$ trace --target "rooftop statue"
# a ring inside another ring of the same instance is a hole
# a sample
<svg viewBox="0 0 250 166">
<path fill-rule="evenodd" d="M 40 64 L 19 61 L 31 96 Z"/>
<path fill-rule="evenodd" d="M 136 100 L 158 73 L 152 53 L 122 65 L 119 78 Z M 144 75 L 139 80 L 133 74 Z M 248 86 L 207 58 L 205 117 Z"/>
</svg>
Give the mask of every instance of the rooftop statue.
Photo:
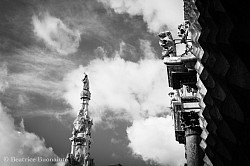
<svg viewBox="0 0 250 166">
<path fill-rule="evenodd" d="M 85 75 L 83 80 L 82 81 L 84 85 L 83 86 L 84 91 L 85 90 L 89 90 L 89 82 L 88 77 L 86 73 L 83 74 Z"/>
<path fill-rule="evenodd" d="M 86 99 L 90 100 L 90 96 L 91 94 L 89 90 L 89 80 L 87 74 L 84 73 L 84 76 L 85 74 L 83 81 L 82 79 L 83 85 L 83 90 L 81 94 L 81 99 Z"/>
<path fill-rule="evenodd" d="M 162 59 L 164 59 L 164 57 L 172 57 L 176 56 L 176 51 L 175 42 L 170 31 L 165 31 L 158 34 L 159 38 L 160 36 L 159 45 L 163 48 L 162 55 Z"/>
<path fill-rule="evenodd" d="M 182 59 L 188 58 L 189 59 L 195 56 L 192 55 L 192 43 L 191 39 L 187 38 L 189 37 L 189 32 L 190 22 L 186 20 L 181 24 L 178 27 L 178 37 L 180 38 L 174 39 L 170 31 L 164 31 L 158 34 L 159 38 L 160 38 L 159 43 L 159 45 L 163 48 L 162 53 L 162 59 L 166 58 L 165 57 L 170 61 L 178 61 Z M 186 46 L 185 52 L 177 55 L 176 46 L 178 44 L 185 44 Z"/>
<path fill-rule="evenodd" d="M 188 41 L 187 36 L 188 38 L 188 31 L 190 26 L 190 22 L 186 20 L 184 23 L 179 25 L 178 28 L 178 36 L 181 38 L 180 43 L 185 43 L 186 45 Z"/>
</svg>

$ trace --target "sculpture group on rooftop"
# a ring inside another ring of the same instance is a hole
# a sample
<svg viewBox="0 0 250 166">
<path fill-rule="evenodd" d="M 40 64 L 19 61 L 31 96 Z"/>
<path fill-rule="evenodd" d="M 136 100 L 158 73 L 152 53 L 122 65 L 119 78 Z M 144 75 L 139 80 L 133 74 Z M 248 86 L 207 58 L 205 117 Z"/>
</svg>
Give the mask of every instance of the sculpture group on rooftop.
<svg viewBox="0 0 250 166">
<path fill-rule="evenodd" d="M 197 95 L 197 85 L 196 87 L 197 79 L 197 73 L 195 69 L 195 65 L 198 59 L 192 54 L 192 42 L 189 34 L 190 22 L 186 21 L 178 26 L 178 38 L 174 39 L 170 31 L 165 31 L 158 34 L 159 38 L 159 44 L 162 48 L 162 58 L 167 67 L 167 71 L 169 84 L 169 87 L 173 88 L 173 91 L 169 93 L 171 104 L 171 109 L 174 116 L 175 126 L 176 140 L 180 143 L 185 144 L 185 132 L 187 128 L 199 128 L 198 114 L 196 112 L 199 108 Z M 185 44 L 185 53 L 177 53 L 176 46 L 178 44 Z"/>
<path fill-rule="evenodd" d="M 186 21 L 178 26 L 178 36 L 179 38 L 174 39 L 170 31 L 168 31 L 160 32 L 158 35 L 160 39 L 159 41 L 159 45 L 163 48 L 162 53 L 162 59 L 164 59 L 166 57 L 181 57 L 189 54 L 192 50 L 192 44 L 191 39 L 187 38 L 189 37 L 189 32 L 190 22 L 186 20 Z M 185 52 L 179 55 L 177 55 L 176 46 L 178 44 L 185 44 L 186 48 L 185 47 Z"/>
</svg>

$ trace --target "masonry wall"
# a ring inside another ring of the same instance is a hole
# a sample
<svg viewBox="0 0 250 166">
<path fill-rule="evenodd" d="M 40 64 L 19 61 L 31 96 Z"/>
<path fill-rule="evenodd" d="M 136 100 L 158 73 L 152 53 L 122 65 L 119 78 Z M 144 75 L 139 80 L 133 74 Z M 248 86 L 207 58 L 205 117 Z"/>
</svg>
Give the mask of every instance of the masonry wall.
<svg viewBox="0 0 250 166">
<path fill-rule="evenodd" d="M 204 165 L 222 165 L 229 166 L 248 165 L 250 162 L 250 71 L 250 6 L 246 4 L 249 2 L 245 0 L 196 0 L 193 9 L 193 16 L 195 21 L 191 29 L 193 34 L 192 38 L 195 43 L 194 53 L 197 57 L 198 61 L 196 65 L 196 69 L 199 75 L 199 79 L 197 85 L 199 89 L 201 101 L 200 103 L 202 110 L 200 114 L 200 118 L 203 125 L 203 131 L 201 135 L 202 140 L 200 144 L 205 153 L 204 161 Z"/>
</svg>

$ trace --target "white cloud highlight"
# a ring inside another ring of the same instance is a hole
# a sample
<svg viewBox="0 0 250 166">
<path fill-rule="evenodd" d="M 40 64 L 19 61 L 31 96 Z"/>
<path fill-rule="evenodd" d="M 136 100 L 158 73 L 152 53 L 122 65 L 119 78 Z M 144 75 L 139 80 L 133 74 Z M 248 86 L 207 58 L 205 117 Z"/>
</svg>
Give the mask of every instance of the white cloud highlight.
<svg viewBox="0 0 250 166">
<path fill-rule="evenodd" d="M 3 107 L 1 103 L 0 104 L 0 139 L 1 137 L 0 145 L 1 149 L 0 154 L 0 165 L 5 166 L 12 166 L 10 165 L 17 166 L 15 165 L 22 166 L 33 166 L 34 164 L 38 166 L 49 166 L 53 165 L 53 163 L 45 162 L 17 162 L 19 163 L 3 161 L 4 157 L 13 157 L 20 158 L 24 158 L 31 157 L 29 158 L 37 157 L 50 158 L 54 158 L 58 157 L 54 153 L 51 147 L 47 148 L 45 145 L 45 140 L 40 138 L 36 135 L 32 133 L 26 132 L 23 125 L 23 121 L 22 120 L 18 131 L 17 128 L 14 124 L 14 119 L 3 110 L 7 109 Z"/>
<path fill-rule="evenodd" d="M 34 166 L 32 165 L 40 166 L 51 166 L 57 164 L 56 162 L 52 163 L 52 162 L 11 162 L 11 157 L 20 158 L 38 158 L 36 157 L 45 158 L 51 158 L 53 159 L 59 157 L 52 151 L 54 150 L 50 147 L 47 148 L 45 145 L 45 140 L 32 133 L 25 131 L 23 118 L 20 123 L 18 127 L 14 124 L 14 120 L 11 115 L 7 114 L 8 108 L 4 107 L 0 101 L 0 103 L 0 145 L 1 149 L 0 154 L 0 166 Z M 7 75 L 7 69 L 6 65 L 2 65 L 1 69 L 5 69 L 0 71 L 0 85 L 8 84 Z M 4 91 L 7 86 L 1 86 L 0 92 L 5 92 Z"/>
<path fill-rule="evenodd" d="M 114 58 L 95 59 L 86 67 L 81 66 L 67 75 L 64 79 L 64 83 L 66 90 L 64 97 L 71 105 L 76 113 L 81 107 L 80 97 L 79 95 L 82 88 L 82 84 L 81 80 L 85 71 L 89 75 L 90 85 L 90 90 L 92 94 L 90 103 L 91 111 L 95 117 L 102 117 L 106 107 L 107 108 L 114 112 L 120 112 L 125 111 L 130 117 L 122 117 L 125 119 L 138 119 L 149 116 L 153 116 L 159 113 L 168 111 L 167 107 L 169 106 L 168 99 L 168 91 L 170 90 L 167 86 L 166 70 L 164 64 L 162 64 L 161 60 L 151 59 L 144 59 L 137 63 L 126 61 L 118 56 Z"/>
<path fill-rule="evenodd" d="M 151 0 L 98 0 L 107 6 L 113 8 L 115 12 L 120 13 L 127 13 L 133 16 L 138 15 L 142 15 L 144 20 L 148 25 L 148 29 L 152 32 L 154 32 L 158 33 L 164 26 L 168 26 L 170 28 L 175 30 L 179 24 L 183 22 L 184 16 L 183 1 L 181 0 L 159 0 L 155 1 Z"/>
<path fill-rule="evenodd" d="M 183 163 L 184 157 L 184 147 L 178 144 L 175 140 L 173 122 L 170 117 L 164 118 L 157 118 L 156 116 L 160 113 L 166 113 L 170 111 L 169 109 L 170 99 L 167 93 L 173 90 L 168 87 L 166 68 L 162 61 L 154 58 L 154 51 L 150 43 L 141 39 L 141 49 L 146 50 L 148 55 L 143 56 L 146 57 L 137 62 L 126 61 L 119 56 L 120 51 L 117 51 L 117 55 L 113 58 L 108 58 L 104 56 L 102 59 L 96 59 L 92 61 L 85 67 L 81 66 L 69 73 L 64 77 L 63 84 L 65 87 L 65 92 L 63 96 L 72 107 L 76 114 L 81 107 L 80 92 L 82 89 L 82 82 L 81 82 L 84 72 L 88 74 L 90 82 L 91 99 L 89 104 L 91 116 L 97 124 L 106 114 L 108 109 L 108 114 L 112 115 L 111 119 L 126 120 L 133 122 L 133 125 L 127 129 L 128 137 L 131 143 L 129 145 L 135 154 L 141 155 L 144 160 L 148 160 L 150 159 L 165 165 L 175 165 L 179 163 Z M 113 121 L 109 118 L 106 118 L 107 122 Z M 111 139 L 112 144 L 117 140 Z"/>
<path fill-rule="evenodd" d="M 175 141 L 174 123 L 171 117 L 167 116 L 166 118 L 162 117 L 151 117 L 147 119 L 143 120 L 135 120 L 132 126 L 127 129 L 127 134 L 130 141 L 129 147 L 132 149 L 134 154 L 139 155 L 145 160 L 152 160 L 157 162 L 162 165 L 166 166 L 168 165 L 173 166 L 177 166 L 185 164 L 184 146 Z"/>
<path fill-rule="evenodd" d="M 42 14 L 38 16 L 34 15 L 32 18 L 32 23 L 34 27 L 34 32 L 36 36 L 43 40 L 46 44 L 48 46 L 59 53 L 65 55 L 76 52 L 78 47 L 79 47 L 80 37 L 80 32 L 76 30 L 73 30 L 69 28 L 58 18 L 52 16 L 48 13 L 42 13 Z"/>
</svg>

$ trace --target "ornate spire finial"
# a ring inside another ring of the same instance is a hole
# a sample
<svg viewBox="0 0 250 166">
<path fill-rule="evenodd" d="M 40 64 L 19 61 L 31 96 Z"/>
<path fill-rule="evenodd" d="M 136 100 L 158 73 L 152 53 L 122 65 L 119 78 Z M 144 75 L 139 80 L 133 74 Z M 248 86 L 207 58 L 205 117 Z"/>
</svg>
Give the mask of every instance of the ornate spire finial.
<svg viewBox="0 0 250 166">
<path fill-rule="evenodd" d="M 69 139 L 72 143 L 71 148 L 71 153 L 66 156 L 68 160 L 65 166 L 94 166 L 94 163 L 92 158 L 90 158 L 90 146 L 92 141 L 91 136 L 91 128 L 93 124 L 93 120 L 89 118 L 88 109 L 88 103 L 90 99 L 91 94 L 89 90 L 89 82 L 88 77 L 86 73 L 84 73 L 84 77 L 82 81 L 83 83 L 83 88 L 80 99 L 82 100 L 82 107 L 78 113 L 77 117 L 74 121 L 73 125 L 74 125 L 72 134 L 73 136 Z"/>
</svg>

